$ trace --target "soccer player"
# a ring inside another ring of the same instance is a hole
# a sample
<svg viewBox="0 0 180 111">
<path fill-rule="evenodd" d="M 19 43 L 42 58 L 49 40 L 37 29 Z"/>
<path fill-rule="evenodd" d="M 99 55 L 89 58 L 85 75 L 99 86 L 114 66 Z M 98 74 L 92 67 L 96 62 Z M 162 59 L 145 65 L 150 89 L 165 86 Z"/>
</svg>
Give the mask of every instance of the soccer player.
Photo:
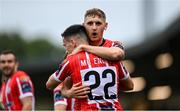
<svg viewBox="0 0 180 111">
<path fill-rule="evenodd" d="M 85 26 L 87 33 L 88 31 L 89 44 L 81 44 L 74 49 L 71 53 L 72 55 L 77 53 L 81 51 L 86 51 L 94 54 L 105 59 L 115 61 L 113 60 L 117 60 L 121 61 L 125 56 L 125 52 L 121 42 L 117 41 L 113 41 L 108 39 L 103 38 L 104 33 L 108 26 L 108 24 L 106 21 L 106 16 L 104 12 L 100 9 L 96 8 L 92 8 L 92 9 L 87 10 L 84 16 L 84 20 L 83 25 Z M 72 93 L 74 92 L 76 92 L 73 90 L 69 91 L 68 90 L 68 88 L 63 88 L 67 90 L 63 90 L 61 92 L 63 96 L 68 97 L 83 97 L 83 96 L 85 97 L 84 93 Z M 74 85 L 72 89 L 79 89 L 78 87 L 74 87 Z M 67 93 L 67 91 L 69 92 L 71 92 L 71 93 Z M 122 63 L 121 63 L 122 65 L 124 64 Z M 66 87 L 66 85 L 63 86 Z M 125 68 L 124 65 L 123 67 Z M 71 95 L 68 95 L 69 94 Z"/>
<path fill-rule="evenodd" d="M 55 88 L 58 84 L 62 82 L 66 77 L 70 76 L 74 85 L 80 83 L 84 86 L 88 86 L 90 87 L 90 91 L 88 94 L 88 98 L 82 99 L 76 99 L 75 102 L 75 106 L 74 106 L 76 110 L 97 110 L 101 109 L 108 110 L 114 110 L 114 109 L 118 110 L 122 110 L 118 97 L 121 86 L 126 89 L 130 91 L 133 87 L 133 84 L 128 72 L 124 70 L 124 69 L 123 65 L 118 61 L 114 61 L 114 62 L 103 59 L 93 54 L 86 52 L 82 51 L 78 53 L 77 54 L 68 56 L 63 62 L 59 68 L 55 73 L 50 76 L 46 84 L 47 88 L 51 89 Z M 80 46 L 78 45 L 82 44 L 88 45 L 88 33 L 87 35 L 86 30 L 83 26 L 79 25 L 73 25 L 66 29 L 62 35 L 63 37 L 63 42 L 65 47 L 67 51 L 73 51 L 75 47 Z M 120 84 L 120 80 L 121 82 L 122 84 Z M 78 90 L 76 91 L 80 91 L 82 90 Z"/>
<path fill-rule="evenodd" d="M 94 54 L 106 59 L 111 60 L 121 60 L 125 57 L 125 53 L 124 48 L 121 43 L 122 42 L 117 41 L 113 41 L 103 38 L 104 32 L 107 28 L 108 27 L 108 23 L 106 21 L 106 16 L 104 12 L 100 9 L 96 8 L 92 8 L 92 9 L 87 10 L 84 16 L 84 20 L 83 24 L 85 27 L 88 33 L 89 43 L 91 45 L 85 44 L 80 45 L 71 53 L 74 54 L 75 54 L 80 51 L 86 51 Z"/>
<path fill-rule="evenodd" d="M 0 98 L 1 104 L 5 110 L 33 110 L 34 108 L 35 101 L 34 98 L 34 90 L 33 85 L 29 76 L 23 71 L 18 70 L 18 62 L 15 53 L 10 50 L 6 50 L 0 53 L 0 69 L 2 72 L 2 84 L 0 92 Z"/>
</svg>

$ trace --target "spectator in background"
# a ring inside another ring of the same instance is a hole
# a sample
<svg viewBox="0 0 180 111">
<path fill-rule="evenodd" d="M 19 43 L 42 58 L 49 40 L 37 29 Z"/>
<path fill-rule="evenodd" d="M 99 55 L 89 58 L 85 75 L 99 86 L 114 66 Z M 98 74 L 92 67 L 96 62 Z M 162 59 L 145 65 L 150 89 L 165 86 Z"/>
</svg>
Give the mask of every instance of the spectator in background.
<svg viewBox="0 0 180 111">
<path fill-rule="evenodd" d="M 2 72 L 2 84 L 0 92 L 0 99 L 3 109 L 8 110 L 34 110 L 35 101 L 34 96 L 34 91 L 33 84 L 29 76 L 23 71 L 18 70 L 18 62 L 16 56 L 14 52 L 10 50 L 6 50 L 0 53 L 0 69 Z"/>
</svg>

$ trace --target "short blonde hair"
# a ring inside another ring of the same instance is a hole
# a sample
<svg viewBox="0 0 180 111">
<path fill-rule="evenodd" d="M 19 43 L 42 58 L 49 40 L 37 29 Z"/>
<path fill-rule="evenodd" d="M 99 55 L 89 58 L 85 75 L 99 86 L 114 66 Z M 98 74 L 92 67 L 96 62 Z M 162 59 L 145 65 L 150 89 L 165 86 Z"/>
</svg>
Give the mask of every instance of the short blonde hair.
<svg viewBox="0 0 180 111">
<path fill-rule="evenodd" d="M 104 12 L 100 9 L 96 8 L 92 8 L 92 9 L 87 10 L 85 14 L 84 19 L 89 16 L 99 16 L 99 17 L 104 19 L 106 22 L 106 16 Z"/>
</svg>

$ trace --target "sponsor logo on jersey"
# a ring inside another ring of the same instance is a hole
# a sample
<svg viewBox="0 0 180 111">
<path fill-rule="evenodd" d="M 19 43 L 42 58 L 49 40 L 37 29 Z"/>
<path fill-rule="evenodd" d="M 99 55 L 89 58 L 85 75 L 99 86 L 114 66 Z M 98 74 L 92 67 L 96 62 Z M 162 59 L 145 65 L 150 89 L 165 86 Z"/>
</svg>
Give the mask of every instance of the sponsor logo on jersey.
<svg viewBox="0 0 180 111">
<path fill-rule="evenodd" d="M 29 83 L 27 82 L 23 82 L 21 83 L 22 89 L 23 94 L 24 93 L 28 92 L 32 92 L 32 89 Z"/>
<path fill-rule="evenodd" d="M 55 102 L 61 100 L 65 99 L 64 98 L 61 94 L 60 91 L 56 91 L 54 94 L 54 98 Z"/>
</svg>

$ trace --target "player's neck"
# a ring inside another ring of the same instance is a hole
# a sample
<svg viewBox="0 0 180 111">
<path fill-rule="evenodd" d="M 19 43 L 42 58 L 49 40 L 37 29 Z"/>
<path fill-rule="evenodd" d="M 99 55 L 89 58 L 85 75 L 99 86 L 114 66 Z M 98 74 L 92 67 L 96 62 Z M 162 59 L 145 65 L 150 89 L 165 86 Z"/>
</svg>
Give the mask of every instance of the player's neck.
<svg viewBox="0 0 180 111">
<path fill-rule="evenodd" d="M 77 46 L 82 45 L 88 45 L 90 44 L 86 41 L 79 41 L 77 44 Z"/>
<path fill-rule="evenodd" d="M 7 82 L 7 80 L 13 76 L 17 71 L 16 67 L 14 70 L 15 71 L 10 72 L 12 73 L 7 75 L 5 74 L 4 73 L 2 80 L 3 82 Z"/>
<path fill-rule="evenodd" d="M 90 41 L 90 44 L 94 46 L 101 46 L 103 43 L 103 39 L 102 39 L 98 41 Z"/>
<path fill-rule="evenodd" d="M 2 78 L 2 82 L 7 82 L 8 80 L 12 75 L 13 74 L 10 75 L 6 76 L 8 75 L 3 75 Z"/>
</svg>

